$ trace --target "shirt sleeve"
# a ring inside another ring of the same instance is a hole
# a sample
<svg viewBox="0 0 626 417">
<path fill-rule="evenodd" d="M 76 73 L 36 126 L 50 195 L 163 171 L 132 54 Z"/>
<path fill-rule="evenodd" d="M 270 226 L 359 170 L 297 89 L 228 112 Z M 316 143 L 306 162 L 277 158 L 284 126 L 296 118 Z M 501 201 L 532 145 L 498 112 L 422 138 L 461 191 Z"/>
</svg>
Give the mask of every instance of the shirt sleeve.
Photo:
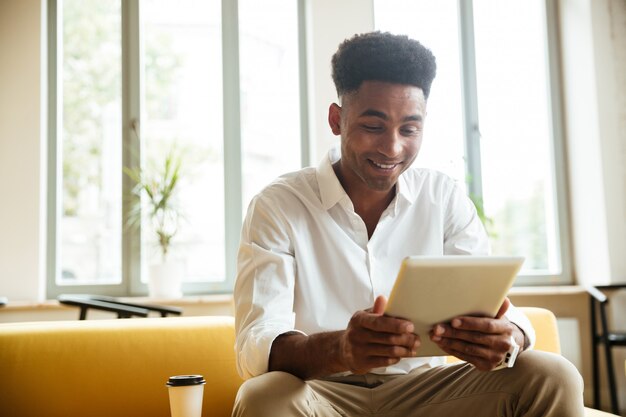
<svg viewBox="0 0 626 417">
<path fill-rule="evenodd" d="M 242 378 L 248 378 L 268 372 L 268 364 L 271 347 L 276 337 L 290 331 L 294 331 L 295 317 L 293 306 L 295 278 L 295 265 L 292 246 L 288 234 L 288 228 L 278 209 L 261 197 L 255 197 L 250 206 L 243 226 L 237 262 L 237 274 L 234 291 L 236 339 L 235 344 L 237 369 Z"/>
<path fill-rule="evenodd" d="M 529 350 L 533 349 L 536 341 L 536 336 L 535 331 L 530 321 L 524 313 L 513 305 L 512 303 L 505 314 L 505 317 L 520 328 L 523 331 L 529 342 L 529 346 L 524 350 Z"/>
<path fill-rule="evenodd" d="M 490 251 L 488 237 L 473 203 L 459 186 L 454 184 L 451 191 L 446 208 L 444 235 L 444 255 L 488 255 Z M 527 349 L 533 349 L 536 339 L 534 328 L 524 313 L 511 304 L 504 316 L 515 324 L 524 332 L 530 343 Z"/>
</svg>

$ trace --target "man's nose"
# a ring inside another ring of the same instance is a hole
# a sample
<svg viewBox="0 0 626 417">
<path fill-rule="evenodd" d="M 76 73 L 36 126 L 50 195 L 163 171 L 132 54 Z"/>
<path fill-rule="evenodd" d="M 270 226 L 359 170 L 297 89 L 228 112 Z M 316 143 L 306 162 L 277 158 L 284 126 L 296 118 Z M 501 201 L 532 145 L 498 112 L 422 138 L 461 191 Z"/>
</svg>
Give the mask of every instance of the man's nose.
<svg viewBox="0 0 626 417">
<path fill-rule="evenodd" d="M 397 157 L 402 151 L 402 144 L 401 137 L 398 132 L 394 131 L 390 131 L 382 137 L 379 143 L 378 150 L 380 153 L 386 156 L 391 159 Z"/>
</svg>

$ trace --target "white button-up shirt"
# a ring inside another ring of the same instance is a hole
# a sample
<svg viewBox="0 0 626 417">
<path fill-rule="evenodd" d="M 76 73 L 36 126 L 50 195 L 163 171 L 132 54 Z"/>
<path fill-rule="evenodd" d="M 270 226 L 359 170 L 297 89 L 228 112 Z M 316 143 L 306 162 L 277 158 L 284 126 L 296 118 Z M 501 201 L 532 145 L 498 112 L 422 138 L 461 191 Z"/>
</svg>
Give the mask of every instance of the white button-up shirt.
<svg viewBox="0 0 626 417">
<path fill-rule="evenodd" d="M 251 202 L 243 225 L 238 258 L 238 270 L 234 293 L 236 308 L 236 347 L 237 367 L 240 375 L 247 378 L 267 372 L 271 346 L 277 336 L 292 331 L 308 334 L 345 329 L 355 311 L 371 308 L 377 295 L 389 296 L 403 258 L 412 255 L 485 255 L 489 251 L 486 233 L 473 205 L 462 190 L 452 179 L 436 171 L 410 168 L 398 178 L 395 198 L 383 213 L 372 236 L 368 239 L 366 225 L 355 211 L 352 203 L 333 171 L 332 164 L 340 158 L 339 151 L 334 148 L 317 168 L 308 168 L 280 177 L 261 192 Z M 404 374 L 419 366 L 436 366 L 444 363 L 444 357 L 404 358 L 398 364 L 371 371 L 380 374 Z M 512 305 L 505 315 L 520 327 L 534 345 L 534 332 L 528 319 Z"/>
</svg>

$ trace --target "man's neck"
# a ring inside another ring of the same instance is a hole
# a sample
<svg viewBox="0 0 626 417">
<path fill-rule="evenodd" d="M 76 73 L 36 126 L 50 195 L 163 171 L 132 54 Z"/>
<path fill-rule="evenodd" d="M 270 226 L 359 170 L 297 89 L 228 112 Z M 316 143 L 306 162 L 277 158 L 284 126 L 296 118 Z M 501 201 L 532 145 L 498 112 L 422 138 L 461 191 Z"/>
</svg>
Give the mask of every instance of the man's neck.
<svg viewBox="0 0 626 417">
<path fill-rule="evenodd" d="M 368 231 L 368 238 L 372 236 L 375 229 L 382 214 L 393 200 L 396 194 L 397 185 L 390 190 L 383 191 L 373 190 L 364 183 L 360 184 L 354 183 L 350 186 L 343 175 L 338 162 L 333 164 L 333 169 L 341 185 L 352 202 L 355 211 L 362 219 L 365 223 Z"/>
</svg>

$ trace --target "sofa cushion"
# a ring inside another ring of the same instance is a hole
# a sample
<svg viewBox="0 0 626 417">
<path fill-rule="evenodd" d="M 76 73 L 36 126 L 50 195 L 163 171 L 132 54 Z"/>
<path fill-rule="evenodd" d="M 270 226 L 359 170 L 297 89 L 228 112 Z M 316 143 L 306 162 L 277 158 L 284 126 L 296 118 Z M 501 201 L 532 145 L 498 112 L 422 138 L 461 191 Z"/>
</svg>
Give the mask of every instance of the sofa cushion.
<svg viewBox="0 0 626 417">
<path fill-rule="evenodd" d="M 115 320 L 96 320 L 7 324 L 0 326 L 0 390 L 3 398 L 0 415 L 30 417 L 28 416 L 67 417 L 75 416 L 114 417 L 169 417 L 168 393 L 165 384 L 169 376 L 183 374 L 203 374 L 206 380 L 203 409 L 203 416 L 230 416 L 235 395 L 241 382 L 236 372 L 234 350 L 234 321 L 232 317 L 182 317 Z"/>
</svg>

